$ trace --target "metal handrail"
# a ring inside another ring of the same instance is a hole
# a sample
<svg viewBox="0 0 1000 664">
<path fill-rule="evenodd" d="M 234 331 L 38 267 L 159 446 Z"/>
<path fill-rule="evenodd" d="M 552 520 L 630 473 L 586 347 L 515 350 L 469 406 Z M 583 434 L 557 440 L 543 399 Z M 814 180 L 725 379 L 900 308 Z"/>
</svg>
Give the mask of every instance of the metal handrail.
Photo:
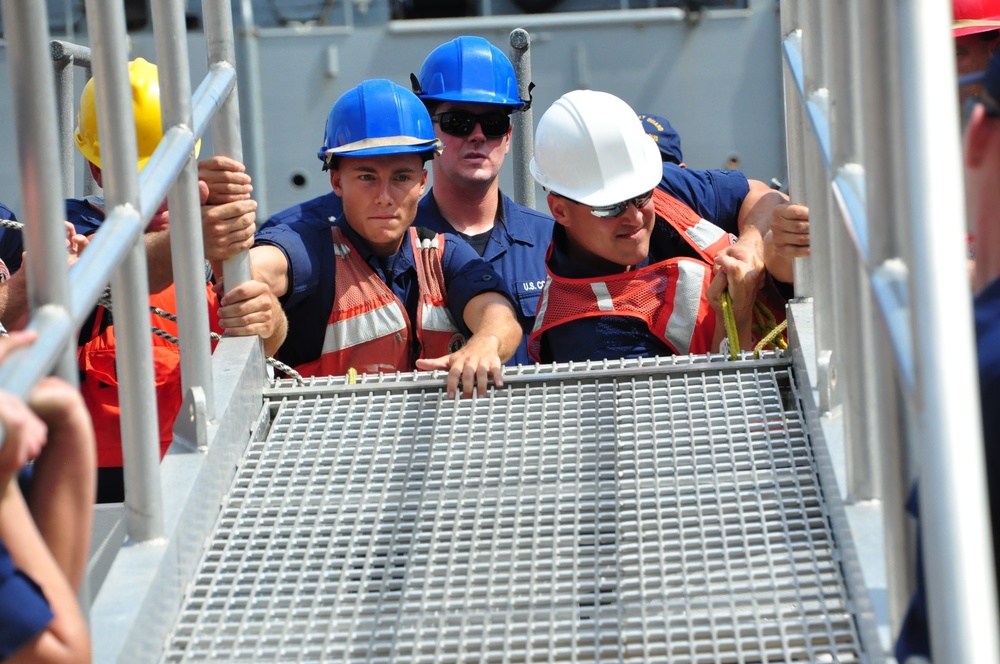
<svg viewBox="0 0 1000 664">
<path fill-rule="evenodd" d="M 165 26 L 159 49 L 164 118 L 169 128 L 140 176 L 136 171 L 137 155 L 134 133 L 107 129 L 101 132 L 107 216 L 87 249 L 68 273 L 64 247 L 63 180 L 55 129 L 67 127 L 65 108 L 62 122 L 57 124 L 52 61 L 63 67 L 91 64 L 94 68 L 99 128 L 133 126 L 123 6 L 87 0 L 88 32 L 95 46 L 92 52 L 79 45 L 50 45 L 44 3 L 3 3 L 3 10 L 8 40 L 25 212 L 32 314 L 28 329 L 38 330 L 39 338 L 31 347 L 14 352 L 0 367 L 0 385 L 22 399 L 34 384 L 61 362 L 60 374 L 76 378 L 75 334 L 110 278 L 117 306 L 115 316 L 129 538 L 134 542 L 154 540 L 163 533 L 155 391 L 147 315 L 148 293 L 143 230 L 172 185 L 171 199 L 172 251 L 177 286 L 184 385 L 203 388 L 210 413 L 212 399 L 210 353 L 203 272 L 197 175 L 191 154 L 210 121 L 226 105 L 224 122 L 236 124 L 236 141 L 221 144 L 238 152 L 238 104 L 236 100 L 230 3 L 205 2 L 206 37 L 220 55 L 212 59 L 208 73 L 192 97 L 188 81 L 187 41 L 175 37 L 183 28 L 183 3 L 177 0 L 157 4 L 154 21 Z"/>
<path fill-rule="evenodd" d="M 1000 661 L 996 595 L 971 316 L 971 297 L 965 267 L 962 226 L 941 222 L 964 215 L 957 132 L 942 131 L 942 127 L 958 127 L 957 105 L 940 103 L 956 93 L 955 69 L 946 3 L 925 0 L 909 3 L 869 3 L 862 0 L 783 0 L 781 8 L 785 58 L 787 140 L 791 173 L 803 178 L 792 186 L 793 199 L 811 206 L 812 257 L 795 268 L 811 274 L 817 354 L 832 352 L 842 376 L 849 500 L 883 500 L 891 619 L 895 632 L 910 592 L 906 581 L 905 520 L 901 494 L 910 488 L 905 471 L 909 454 L 918 457 L 924 563 L 935 662 Z"/>
</svg>

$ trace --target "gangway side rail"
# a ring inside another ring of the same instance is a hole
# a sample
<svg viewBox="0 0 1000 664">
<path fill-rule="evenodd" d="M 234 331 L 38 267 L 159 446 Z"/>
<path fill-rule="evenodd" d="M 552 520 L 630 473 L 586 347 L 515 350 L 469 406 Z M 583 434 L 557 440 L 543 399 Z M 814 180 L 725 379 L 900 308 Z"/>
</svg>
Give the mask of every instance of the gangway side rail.
<svg viewBox="0 0 1000 664">
<path fill-rule="evenodd" d="M 94 661 L 127 664 L 149 661 L 151 654 L 159 652 L 212 526 L 248 443 L 267 422 L 261 392 L 266 380 L 262 350 L 256 337 L 240 337 L 225 340 L 214 353 L 212 367 L 218 416 L 208 427 L 208 447 L 196 453 L 173 446 L 159 465 L 165 494 L 172 498 L 164 504 L 164 537 L 156 541 L 122 548 L 115 558 L 91 608 L 91 631 Z"/>
<path fill-rule="evenodd" d="M 786 69 L 786 105 L 798 104 L 803 111 L 788 114 L 788 148 L 802 166 L 797 193 L 810 208 L 812 228 L 810 268 L 813 272 L 816 351 L 828 368 L 821 393 L 840 393 L 824 405 L 844 421 L 847 501 L 884 501 L 890 608 L 893 639 L 908 597 L 906 523 L 902 497 L 912 483 L 907 462 L 918 458 L 924 563 L 935 662 L 1000 661 L 996 589 L 988 515 L 969 288 L 960 226 L 941 221 L 964 217 L 957 132 L 941 130 L 959 125 L 953 98 L 957 89 L 947 3 L 930 0 L 903 3 L 785 0 L 781 7 Z"/>
</svg>

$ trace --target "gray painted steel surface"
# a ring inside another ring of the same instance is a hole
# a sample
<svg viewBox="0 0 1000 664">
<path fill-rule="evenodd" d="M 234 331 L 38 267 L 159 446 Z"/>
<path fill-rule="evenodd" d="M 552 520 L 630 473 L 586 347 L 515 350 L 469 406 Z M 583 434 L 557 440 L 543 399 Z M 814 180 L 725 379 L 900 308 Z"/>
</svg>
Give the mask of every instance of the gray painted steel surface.
<svg viewBox="0 0 1000 664">
<path fill-rule="evenodd" d="M 625 365 L 523 368 L 485 398 L 450 400 L 437 381 L 389 378 L 346 387 L 343 380 L 269 390 L 271 429 L 251 442 L 230 488 L 164 653 L 163 661 L 519 662 L 534 661 L 808 662 L 866 662 L 840 564 L 851 553 L 836 542 L 788 359 L 773 358 L 754 365 L 673 358 Z"/>
</svg>

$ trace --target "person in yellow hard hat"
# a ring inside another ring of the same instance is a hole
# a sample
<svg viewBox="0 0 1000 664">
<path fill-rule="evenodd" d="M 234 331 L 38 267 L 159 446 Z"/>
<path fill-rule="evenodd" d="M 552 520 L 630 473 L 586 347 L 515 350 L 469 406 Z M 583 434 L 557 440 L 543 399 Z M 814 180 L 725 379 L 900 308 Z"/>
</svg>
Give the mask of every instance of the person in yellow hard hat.
<svg viewBox="0 0 1000 664">
<path fill-rule="evenodd" d="M 81 329 L 78 352 L 82 393 L 93 418 L 97 441 L 98 473 L 98 502 L 120 502 L 123 498 L 121 436 L 116 368 L 114 327 L 110 312 L 99 305 Z M 277 316 L 280 306 L 267 285 L 258 281 L 250 281 L 229 291 L 220 299 L 212 283 L 206 283 L 211 329 L 219 333 L 225 331 L 237 336 L 260 335 L 266 339 L 265 350 L 272 353 L 284 339 L 283 316 Z M 141 58 L 128 63 L 140 170 L 146 165 L 163 136 L 157 67 Z M 165 453 L 172 439 L 173 424 L 181 404 L 180 353 L 175 344 L 153 335 L 153 344 L 161 455 Z M 173 283 L 169 234 L 169 216 L 164 202 L 146 230 L 145 240 L 149 271 L 150 305 L 169 312 L 177 312 Z M 86 159 L 97 184 L 103 186 L 101 151 L 93 80 L 86 85 L 81 96 L 75 138 L 76 146 Z M 96 195 L 67 201 L 67 218 L 82 235 L 89 235 L 97 231 L 105 217 L 104 200 Z M 175 323 L 152 315 L 151 324 L 176 337 L 178 333 Z M 225 197 L 249 197 L 249 183 L 244 190 L 230 186 Z M 202 198 L 210 195 L 210 185 L 202 183 Z"/>
</svg>

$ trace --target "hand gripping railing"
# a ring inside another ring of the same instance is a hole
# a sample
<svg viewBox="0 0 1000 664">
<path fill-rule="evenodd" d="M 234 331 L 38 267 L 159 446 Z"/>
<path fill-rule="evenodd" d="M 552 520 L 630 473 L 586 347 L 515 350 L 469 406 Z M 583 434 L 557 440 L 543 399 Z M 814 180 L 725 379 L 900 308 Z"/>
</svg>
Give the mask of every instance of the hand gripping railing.
<svg viewBox="0 0 1000 664">
<path fill-rule="evenodd" d="M 220 149 L 238 150 L 238 113 L 232 52 L 231 8 L 229 2 L 208 2 L 203 9 L 210 48 L 209 72 L 192 97 L 189 90 L 187 44 L 184 34 L 183 4 L 177 0 L 154 3 L 163 115 L 167 131 L 140 176 L 136 171 L 137 153 L 135 134 L 118 128 L 134 126 L 127 63 L 126 32 L 122 5 L 91 0 L 86 4 L 100 131 L 107 217 L 67 277 L 63 221 L 64 217 L 53 78 L 44 2 L 3 3 L 19 146 L 27 251 L 33 317 L 28 327 L 40 333 L 33 347 L 14 353 L 0 368 L 0 386 L 21 397 L 59 362 L 63 376 L 76 377 L 74 334 L 111 278 L 116 305 L 117 366 L 119 377 L 128 532 L 133 543 L 156 539 L 163 534 L 156 407 L 148 318 L 147 274 L 143 230 L 170 189 L 172 261 L 176 286 L 184 389 L 198 388 L 204 391 L 207 418 L 212 410 L 211 365 L 196 165 L 191 154 L 211 119 L 229 98 L 225 123 L 236 124 L 237 132 L 216 143 Z M 72 57 L 82 57 L 86 52 L 70 48 Z M 230 288 L 242 281 L 232 274 Z"/>
<path fill-rule="evenodd" d="M 787 137 L 792 198 L 810 206 L 812 258 L 796 267 L 796 276 L 807 276 L 805 294 L 812 297 L 818 359 L 826 365 L 827 385 L 817 386 L 831 408 L 842 398 L 848 468 L 848 501 L 882 500 L 884 513 L 891 630 L 895 635 L 910 594 L 903 496 L 910 486 L 908 455 L 918 460 L 924 561 L 934 660 L 938 662 L 1000 661 L 996 593 L 970 305 L 971 301 L 963 244 L 964 210 L 959 153 L 955 69 L 948 3 L 925 0 L 903 3 L 868 2 L 864 0 L 783 0 L 781 10 L 785 63 Z"/>
</svg>

